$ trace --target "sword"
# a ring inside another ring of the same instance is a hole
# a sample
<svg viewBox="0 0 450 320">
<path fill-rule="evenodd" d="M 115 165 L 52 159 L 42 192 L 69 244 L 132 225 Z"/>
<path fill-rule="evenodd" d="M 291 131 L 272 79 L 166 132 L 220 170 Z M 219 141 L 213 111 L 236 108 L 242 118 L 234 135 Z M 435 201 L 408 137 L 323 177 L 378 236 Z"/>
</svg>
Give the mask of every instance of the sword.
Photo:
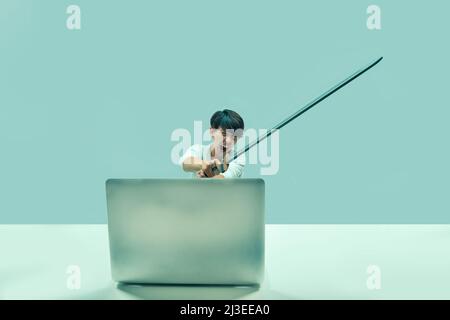
<svg viewBox="0 0 450 320">
<path fill-rule="evenodd" d="M 246 145 L 243 149 L 236 153 L 234 155 L 228 162 L 228 164 L 268 137 L 274 133 L 275 131 L 280 129 L 321 102 L 357 78 L 380 62 L 384 58 L 379 56 L 379 58 L 369 64 L 369 65 L 362 68 L 352 74 L 310 102 L 294 113 L 285 119 L 251 143 Z M 223 163 L 218 166 L 215 166 L 212 170 L 215 175 L 225 172 L 224 164 Z"/>
</svg>

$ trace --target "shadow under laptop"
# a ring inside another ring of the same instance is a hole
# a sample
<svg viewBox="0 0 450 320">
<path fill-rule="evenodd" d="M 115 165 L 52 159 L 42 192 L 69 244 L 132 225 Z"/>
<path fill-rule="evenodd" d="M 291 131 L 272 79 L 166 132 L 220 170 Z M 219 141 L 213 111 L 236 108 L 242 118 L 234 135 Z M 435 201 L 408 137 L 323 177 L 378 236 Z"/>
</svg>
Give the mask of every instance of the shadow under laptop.
<svg viewBox="0 0 450 320">
<path fill-rule="evenodd" d="M 260 285 L 250 286 L 215 285 L 182 285 L 178 284 L 174 285 L 146 284 L 134 284 L 118 283 L 116 286 L 117 289 L 130 295 L 137 299 L 160 300 L 204 300 L 208 299 L 213 300 L 218 300 L 239 299 L 244 298 L 249 295 L 256 292 L 260 289 Z"/>
</svg>

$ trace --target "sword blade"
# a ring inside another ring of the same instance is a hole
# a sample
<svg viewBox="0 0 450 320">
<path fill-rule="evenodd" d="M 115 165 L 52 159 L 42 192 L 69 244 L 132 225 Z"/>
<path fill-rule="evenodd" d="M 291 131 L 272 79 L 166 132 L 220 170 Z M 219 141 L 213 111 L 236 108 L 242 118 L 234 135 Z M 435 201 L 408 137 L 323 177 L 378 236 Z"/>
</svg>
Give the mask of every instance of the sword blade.
<svg viewBox="0 0 450 320">
<path fill-rule="evenodd" d="M 280 129 L 286 125 L 330 96 L 357 78 L 380 62 L 384 58 L 381 57 L 370 63 L 368 66 L 362 68 L 354 73 L 331 88 L 319 96 L 297 111 L 282 121 L 267 132 L 259 137 L 251 143 L 246 145 L 243 149 L 235 154 L 228 162 L 229 163 L 234 160 L 265 139 L 271 135 L 275 131 Z"/>
</svg>

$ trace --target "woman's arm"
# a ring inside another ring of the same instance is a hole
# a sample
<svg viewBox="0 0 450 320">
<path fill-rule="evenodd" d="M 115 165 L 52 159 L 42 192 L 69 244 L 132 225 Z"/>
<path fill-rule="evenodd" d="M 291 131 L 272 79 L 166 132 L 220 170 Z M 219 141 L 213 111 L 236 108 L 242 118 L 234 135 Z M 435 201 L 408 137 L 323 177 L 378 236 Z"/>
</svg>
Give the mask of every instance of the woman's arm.
<svg viewBox="0 0 450 320">
<path fill-rule="evenodd" d="M 207 177 L 213 177 L 214 175 L 212 169 L 220 163 L 217 159 L 208 161 L 202 160 L 198 158 L 191 156 L 185 159 L 182 164 L 184 172 L 185 171 L 192 172 L 196 172 L 200 171 Z"/>
<path fill-rule="evenodd" d="M 196 157 L 191 156 L 189 157 L 188 157 L 183 161 L 182 166 L 183 170 L 189 172 L 195 172 L 201 170 L 203 166 L 206 161 L 204 161 Z"/>
</svg>

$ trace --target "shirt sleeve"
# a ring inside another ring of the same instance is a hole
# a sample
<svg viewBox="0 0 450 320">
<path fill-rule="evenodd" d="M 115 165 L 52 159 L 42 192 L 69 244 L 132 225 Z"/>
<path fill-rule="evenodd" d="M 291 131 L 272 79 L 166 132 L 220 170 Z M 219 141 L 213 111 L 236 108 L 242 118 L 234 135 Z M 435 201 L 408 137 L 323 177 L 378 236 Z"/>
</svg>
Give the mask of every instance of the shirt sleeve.
<svg viewBox="0 0 450 320">
<path fill-rule="evenodd" d="M 179 165 L 182 167 L 185 160 L 190 157 L 195 157 L 199 159 L 202 159 L 202 146 L 197 144 L 198 145 L 193 145 L 187 149 L 185 153 L 183 155 L 179 160 Z"/>
<path fill-rule="evenodd" d="M 241 178 L 243 174 L 245 163 L 245 159 L 244 155 L 241 155 L 241 156 L 229 163 L 228 169 L 223 173 L 224 178 Z"/>
</svg>

